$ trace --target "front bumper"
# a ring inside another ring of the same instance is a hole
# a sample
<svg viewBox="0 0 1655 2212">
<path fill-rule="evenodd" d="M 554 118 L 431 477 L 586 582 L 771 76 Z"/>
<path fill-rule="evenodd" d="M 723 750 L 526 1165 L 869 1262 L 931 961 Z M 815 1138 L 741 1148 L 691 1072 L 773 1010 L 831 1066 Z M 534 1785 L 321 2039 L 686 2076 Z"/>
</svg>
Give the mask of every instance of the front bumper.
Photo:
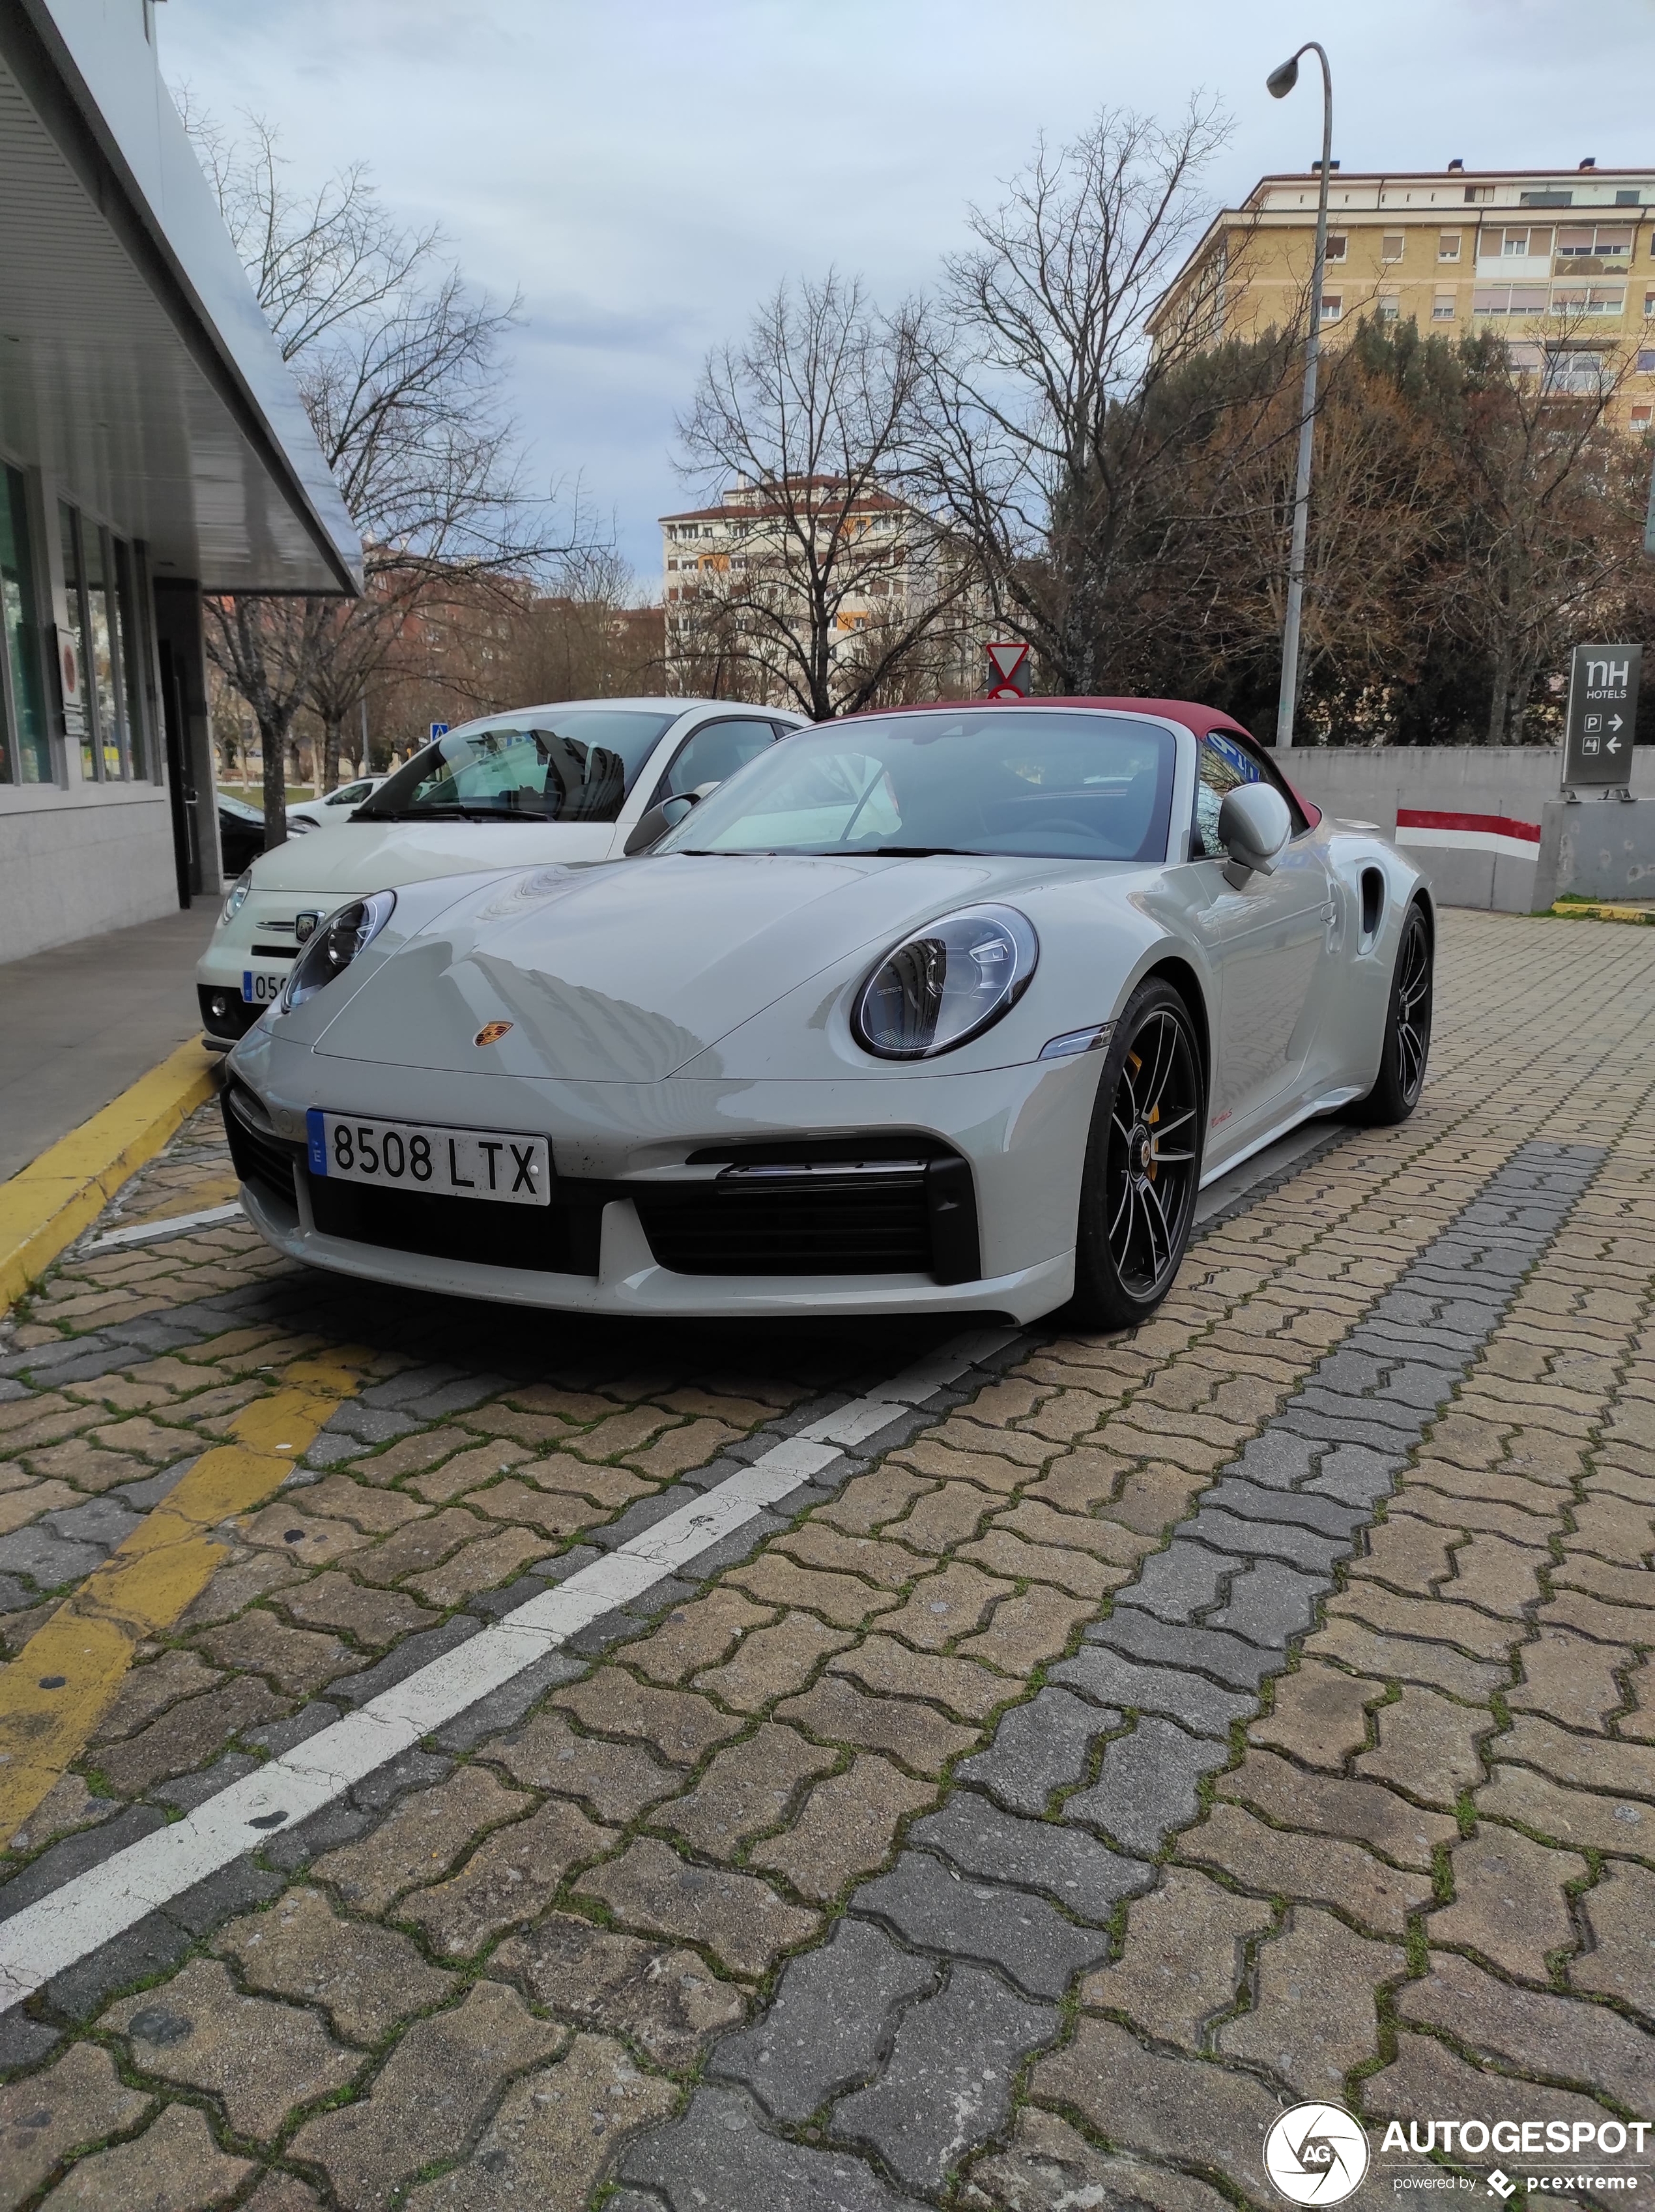
<svg viewBox="0 0 1655 2212">
<path fill-rule="evenodd" d="M 217 923 L 197 965 L 195 977 L 207 1044 L 220 1048 L 235 1041 L 255 1024 L 290 971 L 300 945 L 296 921 L 301 911 L 317 915 L 341 902 L 330 894 L 274 893 L 254 890 L 230 921 Z M 264 995 L 252 1003 L 243 998 L 244 981 L 251 973 L 260 978 Z"/>
<path fill-rule="evenodd" d="M 958 1311 L 1035 1318 L 1071 1294 L 1080 1182 L 1100 1061 L 1096 1055 L 924 1080 L 870 1074 L 841 1081 L 670 1079 L 652 1084 L 606 1084 L 427 1071 L 389 1070 L 288 1045 L 265 1026 L 232 1055 L 230 1098 L 245 1103 L 250 1118 L 231 1131 L 249 1216 L 271 1244 L 292 1257 L 364 1279 L 510 1303 L 599 1312 L 713 1316 Z M 540 1131 L 549 1136 L 557 1184 L 547 1211 L 470 1203 L 311 1179 L 304 1144 L 309 1107 L 451 1127 Z M 754 1159 L 869 1159 L 880 1147 L 918 1156 L 899 1193 L 870 1168 L 814 1190 L 804 1173 L 768 1166 L 775 1209 L 745 1211 L 737 1187 Z"/>
<path fill-rule="evenodd" d="M 928 1275 L 710 1277 L 676 1273 L 657 1263 L 633 1203 L 614 1200 L 604 1204 L 596 1276 L 530 1272 L 385 1249 L 323 1235 L 311 1225 L 303 1193 L 298 1213 L 288 1213 L 255 1187 L 243 1185 L 240 1200 L 249 1218 L 270 1245 L 294 1260 L 387 1285 L 506 1304 L 607 1315 L 688 1319 L 952 1313 L 1007 1316 L 1019 1322 L 1030 1322 L 1065 1302 L 1074 1289 L 1074 1252 L 1007 1276 L 942 1286 Z"/>
<path fill-rule="evenodd" d="M 264 1008 L 246 1003 L 242 997 L 239 980 L 233 988 L 227 985 L 206 986 L 197 982 L 197 994 L 203 1026 L 203 1042 L 210 1049 L 227 1051 L 256 1024 Z"/>
</svg>

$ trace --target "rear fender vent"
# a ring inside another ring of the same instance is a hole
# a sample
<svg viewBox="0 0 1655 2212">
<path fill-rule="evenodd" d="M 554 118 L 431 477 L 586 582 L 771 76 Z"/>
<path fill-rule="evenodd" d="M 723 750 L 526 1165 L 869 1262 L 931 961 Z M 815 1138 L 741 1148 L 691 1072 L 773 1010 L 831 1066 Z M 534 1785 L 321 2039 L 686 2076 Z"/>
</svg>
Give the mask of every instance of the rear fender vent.
<svg viewBox="0 0 1655 2212">
<path fill-rule="evenodd" d="M 1371 945 L 1377 935 L 1385 910 L 1385 884 L 1382 871 L 1375 866 L 1363 867 L 1361 878 L 1361 938 L 1364 947 Z"/>
</svg>

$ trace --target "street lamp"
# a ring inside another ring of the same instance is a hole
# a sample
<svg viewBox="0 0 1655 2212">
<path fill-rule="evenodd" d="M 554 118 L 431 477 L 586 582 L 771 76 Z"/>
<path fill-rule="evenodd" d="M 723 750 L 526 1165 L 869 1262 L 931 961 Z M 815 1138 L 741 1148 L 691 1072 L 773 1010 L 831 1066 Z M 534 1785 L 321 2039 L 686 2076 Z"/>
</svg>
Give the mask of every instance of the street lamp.
<svg viewBox="0 0 1655 2212">
<path fill-rule="evenodd" d="M 1299 670 L 1300 627 L 1325 259 L 1332 114 L 1331 72 L 1326 52 L 1319 42 L 1310 41 L 1270 75 L 1265 82 L 1273 98 L 1284 98 L 1297 84 L 1300 57 L 1313 52 L 1320 60 L 1324 88 L 1324 130 L 1312 289 L 1298 447 L 1296 481 L 1276 744 L 1278 750 L 1293 745 Z"/>
</svg>

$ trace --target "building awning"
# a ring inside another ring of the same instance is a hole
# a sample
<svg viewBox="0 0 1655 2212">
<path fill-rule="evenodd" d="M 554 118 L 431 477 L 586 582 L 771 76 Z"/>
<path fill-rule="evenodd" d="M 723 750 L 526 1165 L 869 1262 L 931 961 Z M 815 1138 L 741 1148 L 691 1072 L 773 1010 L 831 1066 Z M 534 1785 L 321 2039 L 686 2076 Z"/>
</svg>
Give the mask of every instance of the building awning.
<svg viewBox="0 0 1655 2212">
<path fill-rule="evenodd" d="M 141 6 L 114 9 L 101 0 L 15 0 L 0 11 L 0 447 L 50 471 L 120 533 L 147 541 L 155 576 L 191 577 L 208 591 L 354 593 L 361 588 L 361 547 L 158 71 Z"/>
</svg>

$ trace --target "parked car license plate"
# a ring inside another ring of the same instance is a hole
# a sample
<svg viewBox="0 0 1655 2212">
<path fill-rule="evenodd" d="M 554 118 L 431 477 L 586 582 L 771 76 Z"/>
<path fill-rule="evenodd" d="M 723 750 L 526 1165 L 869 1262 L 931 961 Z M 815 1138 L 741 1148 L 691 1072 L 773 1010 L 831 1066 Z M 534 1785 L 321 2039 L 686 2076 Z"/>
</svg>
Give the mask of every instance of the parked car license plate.
<svg viewBox="0 0 1655 2212">
<path fill-rule="evenodd" d="M 244 970 L 241 994 L 244 1002 L 263 1006 L 273 1004 L 279 999 L 290 969 L 266 971 Z"/>
<path fill-rule="evenodd" d="M 553 1176 L 549 1139 L 542 1136 L 376 1121 L 311 1109 L 306 1115 L 308 1166 L 311 1175 L 372 1185 L 515 1205 L 549 1206 Z"/>
</svg>

